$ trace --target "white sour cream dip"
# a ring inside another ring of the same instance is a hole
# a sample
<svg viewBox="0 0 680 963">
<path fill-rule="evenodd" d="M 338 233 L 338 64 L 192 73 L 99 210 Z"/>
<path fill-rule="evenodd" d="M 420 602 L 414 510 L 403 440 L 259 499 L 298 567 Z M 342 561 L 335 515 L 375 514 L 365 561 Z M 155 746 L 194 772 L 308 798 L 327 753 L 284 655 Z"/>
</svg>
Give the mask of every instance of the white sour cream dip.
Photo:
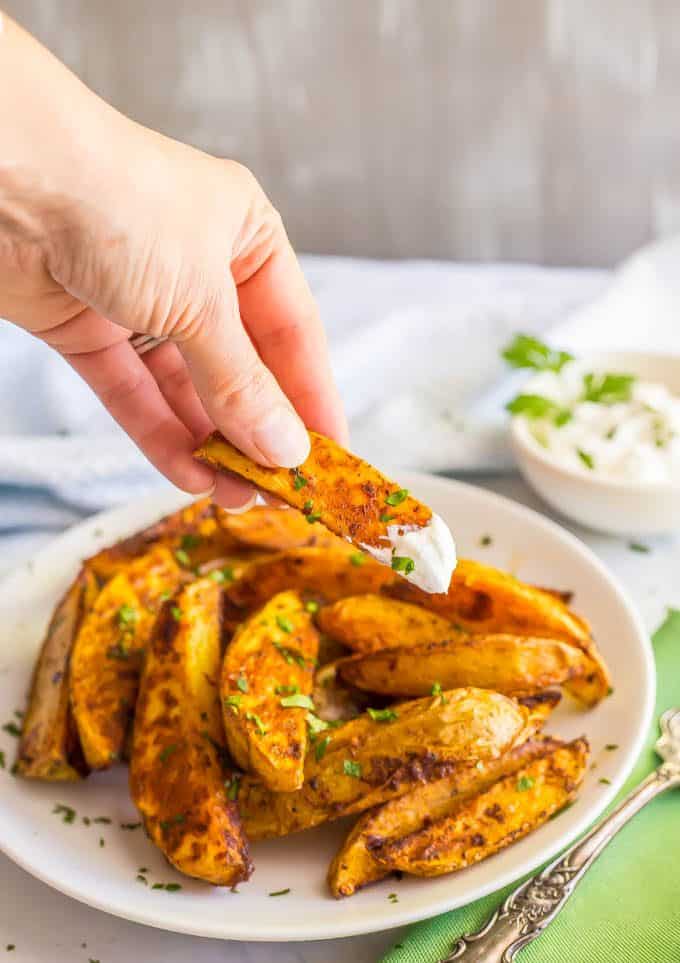
<svg viewBox="0 0 680 963">
<path fill-rule="evenodd" d="M 533 418 L 521 414 L 515 416 L 524 420 L 529 433 L 555 463 L 582 473 L 619 481 L 653 483 L 680 483 L 680 399 L 661 384 L 634 380 L 628 398 L 611 404 L 584 400 L 584 367 L 582 362 L 570 362 L 559 372 L 542 372 L 534 377 L 524 386 L 522 394 L 543 396 L 556 403 L 560 410 L 569 413 L 564 423 L 552 416 Z"/>
<path fill-rule="evenodd" d="M 441 517 L 434 513 L 425 526 L 407 526 L 388 525 L 384 548 L 365 544 L 360 545 L 363 549 L 383 564 L 390 566 L 394 557 L 409 559 L 413 562 L 413 568 L 409 571 L 398 571 L 407 580 L 428 593 L 443 593 L 448 591 L 450 580 L 457 563 L 455 543 L 448 527 Z"/>
</svg>

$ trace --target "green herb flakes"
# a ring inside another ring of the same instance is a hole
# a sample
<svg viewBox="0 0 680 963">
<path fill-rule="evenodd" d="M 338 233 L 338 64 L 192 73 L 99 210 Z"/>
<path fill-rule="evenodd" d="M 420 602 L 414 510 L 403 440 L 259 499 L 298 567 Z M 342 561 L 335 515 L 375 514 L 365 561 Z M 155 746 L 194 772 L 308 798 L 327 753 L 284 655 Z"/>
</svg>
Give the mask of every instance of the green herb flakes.
<svg viewBox="0 0 680 963">
<path fill-rule="evenodd" d="M 286 895 L 291 892 L 291 888 L 286 888 L 281 890 L 268 893 L 269 897 L 276 897 Z"/>
<path fill-rule="evenodd" d="M 183 614 L 182 610 L 177 606 L 171 606 L 171 614 L 173 619 L 178 622 L 182 620 Z"/>
<path fill-rule="evenodd" d="M 186 567 L 190 567 L 191 563 L 191 560 L 188 554 L 185 550 L 180 548 L 176 550 L 174 554 L 176 559 L 182 566 Z"/>
<path fill-rule="evenodd" d="M 184 823 L 186 818 L 185 813 L 180 813 L 167 820 L 162 820 L 159 824 L 161 829 L 165 831 L 171 828 L 176 825 L 180 825 Z"/>
<path fill-rule="evenodd" d="M 394 555 L 391 560 L 391 566 L 392 570 L 409 575 L 415 568 L 415 563 L 411 558 L 404 556 L 398 556 Z"/>
<path fill-rule="evenodd" d="M 535 338 L 519 333 L 502 352 L 502 357 L 514 368 L 528 368 L 536 370 L 547 370 L 559 372 L 566 363 L 573 360 L 573 356 L 566 352 L 554 349 Z"/>
<path fill-rule="evenodd" d="M 491 545 L 493 541 L 492 536 L 487 534 L 480 538 L 479 543 L 482 547 L 487 547 Z"/>
<path fill-rule="evenodd" d="M 442 687 L 439 681 L 433 683 L 430 694 L 433 696 L 442 696 Z"/>
<path fill-rule="evenodd" d="M 611 785 L 611 780 L 605 777 L 602 777 L 598 780 L 600 784 L 608 785 Z"/>
<path fill-rule="evenodd" d="M 535 783 L 534 779 L 530 777 L 522 776 L 517 782 L 516 788 L 518 792 L 524 792 L 529 790 L 533 787 Z"/>
<path fill-rule="evenodd" d="M 382 513 L 379 518 L 380 522 L 387 524 L 396 518 L 396 516 L 392 514 L 386 513 Z"/>
<path fill-rule="evenodd" d="M 314 750 L 316 762 L 319 762 L 325 756 L 327 748 L 331 741 L 331 737 L 328 734 L 316 742 Z"/>
<path fill-rule="evenodd" d="M 329 723 L 319 717 L 312 712 L 308 712 L 306 716 L 307 724 L 311 735 L 315 736 L 329 728 Z"/>
<path fill-rule="evenodd" d="M 386 504 L 395 507 L 403 503 L 409 496 L 409 489 L 399 489 L 387 495 L 385 499 Z"/>
<path fill-rule="evenodd" d="M 241 674 L 236 681 L 237 688 L 243 693 L 247 693 L 249 688 L 247 678 Z"/>
<path fill-rule="evenodd" d="M 288 617 L 281 615 L 276 615 L 276 622 L 279 628 L 284 632 L 290 635 L 294 630 L 294 625 Z"/>
<path fill-rule="evenodd" d="M 308 485 L 308 479 L 297 469 L 293 469 L 293 488 L 297 491 Z"/>
<path fill-rule="evenodd" d="M 201 544 L 201 536 L 191 533 L 187 533 L 182 536 L 180 543 L 180 548 L 184 550 L 190 550 L 197 547 Z"/>
<path fill-rule="evenodd" d="M 76 816 L 76 811 L 72 807 L 58 803 L 53 807 L 52 814 L 63 816 L 62 817 L 62 822 L 66 824 L 70 824 L 74 823 Z"/>
<path fill-rule="evenodd" d="M 227 793 L 227 798 L 231 801 L 235 801 L 238 797 L 240 785 L 240 776 L 237 774 L 233 774 L 230 780 L 226 781 L 225 786 Z"/>
<path fill-rule="evenodd" d="M 620 745 L 616 744 L 606 744 L 604 748 L 605 748 L 606 751 L 614 751 L 618 749 Z"/>
<path fill-rule="evenodd" d="M 386 723 L 394 721 L 398 719 L 398 713 L 389 708 L 381 709 L 368 708 L 366 711 L 372 720 L 381 723 Z"/>
<path fill-rule="evenodd" d="M 365 562 L 365 557 L 363 553 L 357 552 L 349 556 L 350 563 L 356 567 L 361 567 Z"/>
<path fill-rule="evenodd" d="M 275 687 L 275 693 L 278 695 L 296 695 L 299 691 L 299 687 L 296 685 L 279 685 Z"/>
<path fill-rule="evenodd" d="M 605 405 L 610 405 L 631 400 L 633 388 L 637 378 L 633 375 L 613 373 L 589 373 L 584 375 L 583 380 L 584 391 L 582 400 Z"/>
<path fill-rule="evenodd" d="M 315 708 L 314 703 L 310 696 L 297 693 L 280 698 L 280 705 L 285 708 L 298 708 L 312 710 Z"/>
<path fill-rule="evenodd" d="M 118 610 L 116 618 L 120 628 L 130 630 L 139 621 L 139 612 L 133 606 L 123 605 Z"/>
<path fill-rule="evenodd" d="M 163 748 L 159 754 L 159 760 L 161 764 L 165 764 L 173 753 L 179 749 L 179 744 L 169 744 Z"/>
<path fill-rule="evenodd" d="M 595 461 L 592 455 L 582 449 L 576 448 L 576 453 L 581 461 L 589 470 L 593 470 L 595 467 Z"/>
<path fill-rule="evenodd" d="M 246 712 L 245 716 L 246 720 L 251 721 L 255 725 L 256 731 L 260 736 L 266 735 L 267 730 L 264 724 L 259 716 L 255 713 L 250 712 Z"/>
<path fill-rule="evenodd" d="M 350 759 L 343 759 L 343 773 L 348 776 L 358 779 L 362 779 L 362 768 L 360 763 Z"/>
<path fill-rule="evenodd" d="M 652 552 L 649 546 L 645 544 L 636 542 L 630 542 L 628 546 L 630 550 L 635 552 L 640 553 L 646 554 Z"/>
<path fill-rule="evenodd" d="M 242 702 L 242 695 L 238 694 L 232 694 L 225 697 L 223 701 L 225 706 L 232 709 L 232 710 L 236 715 Z"/>
<path fill-rule="evenodd" d="M 6 766 L 6 762 L 5 755 L 4 751 L 0 751 L 0 768 L 5 770 Z"/>
<path fill-rule="evenodd" d="M 139 822 L 120 823 L 120 829 L 127 831 L 134 831 L 142 827 L 141 821 Z"/>
<path fill-rule="evenodd" d="M 148 885 L 148 881 L 145 876 L 141 875 L 143 874 L 139 874 L 136 876 L 136 880 L 144 885 Z"/>
<path fill-rule="evenodd" d="M 14 721 L 9 721 L 2 726 L 3 731 L 12 736 L 18 738 L 21 736 L 21 730 Z"/>
<path fill-rule="evenodd" d="M 317 613 L 319 609 L 319 602 L 312 600 L 310 600 L 305 603 L 305 609 L 308 613 L 313 614 Z"/>
</svg>

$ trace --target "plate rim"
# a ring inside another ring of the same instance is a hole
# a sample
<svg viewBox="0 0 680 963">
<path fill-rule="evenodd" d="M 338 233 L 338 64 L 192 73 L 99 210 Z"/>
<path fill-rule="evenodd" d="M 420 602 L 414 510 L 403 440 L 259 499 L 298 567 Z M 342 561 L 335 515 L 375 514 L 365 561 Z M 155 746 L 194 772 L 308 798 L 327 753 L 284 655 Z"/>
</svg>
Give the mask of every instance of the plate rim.
<svg viewBox="0 0 680 963">
<path fill-rule="evenodd" d="M 0 848 L 10 859 L 36 879 L 80 903 L 122 919 L 170 932 L 215 939 L 255 942 L 304 942 L 346 938 L 390 930 L 424 920 L 469 904 L 509 885 L 553 858 L 589 827 L 610 804 L 628 778 L 643 748 L 653 716 L 656 690 L 656 672 L 651 640 L 636 606 L 629 598 L 619 580 L 593 551 L 575 535 L 541 513 L 494 491 L 460 480 L 422 472 L 399 471 L 400 480 L 416 489 L 420 483 L 447 491 L 463 489 L 470 495 L 495 503 L 500 510 L 528 520 L 559 540 L 566 543 L 598 573 L 614 592 L 638 639 L 647 675 L 642 708 L 643 722 L 627 750 L 617 775 L 601 794 L 595 807 L 575 821 L 559 838 L 543 848 L 540 855 L 530 856 L 519 866 L 499 871 L 489 883 L 477 884 L 473 895 L 466 899 L 440 897 L 427 908 L 421 907 L 409 910 L 406 904 L 399 904 L 400 912 L 387 918 L 352 920 L 352 914 L 330 926 L 311 922 L 302 935 L 276 923 L 276 929 L 253 931 L 226 914 L 219 923 L 192 926 L 190 914 L 177 914 L 172 921 L 149 917 L 148 911 L 135 912 L 133 899 L 125 906 L 83 891 L 62 878 L 38 868 L 7 840 L 2 840 Z M 56 536 L 13 572 L 0 579 L 0 595 L 10 590 L 14 580 L 21 579 L 43 555 L 48 555 L 62 539 L 76 539 L 81 531 L 85 537 L 92 526 L 118 525 L 118 537 L 124 537 L 126 530 L 123 521 L 129 511 L 130 502 L 90 516 Z M 176 508 L 196 498 L 163 485 L 140 501 L 136 504 L 149 505 L 149 524 L 156 516 L 153 507 L 160 494 L 164 505 L 172 500 Z M 162 514 L 176 509 L 164 507 Z"/>
</svg>

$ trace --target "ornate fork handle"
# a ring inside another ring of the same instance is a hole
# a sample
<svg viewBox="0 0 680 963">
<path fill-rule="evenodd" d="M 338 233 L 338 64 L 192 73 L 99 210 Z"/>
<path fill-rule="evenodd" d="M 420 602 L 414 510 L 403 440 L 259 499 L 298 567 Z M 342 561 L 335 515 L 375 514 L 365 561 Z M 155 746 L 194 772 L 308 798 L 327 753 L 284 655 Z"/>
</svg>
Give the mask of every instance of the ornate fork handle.
<svg viewBox="0 0 680 963">
<path fill-rule="evenodd" d="M 634 815 L 657 795 L 667 789 L 680 785 L 680 764 L 665 762 L 635 788 L 610 814 L 599 821 L 586 836 L 574 844 L 540 873 L 528 880 L 511 893 L 500 907 L 478 931 L 461 937 L 450 954 L 438 963 L 512 963 L 516 953 L 539 936 L 561 910 L 581 879 L 609 842 Z"/>
</svg>

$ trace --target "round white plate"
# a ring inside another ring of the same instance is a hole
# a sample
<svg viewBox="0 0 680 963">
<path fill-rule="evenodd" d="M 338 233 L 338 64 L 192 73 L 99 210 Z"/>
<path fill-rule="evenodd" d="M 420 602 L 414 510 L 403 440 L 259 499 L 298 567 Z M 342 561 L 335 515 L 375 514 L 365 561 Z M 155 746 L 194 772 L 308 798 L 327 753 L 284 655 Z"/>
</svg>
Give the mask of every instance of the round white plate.
<svg viewBox="0 0 680 963">
<path fill-rule="evenodd" d="M 532 583 L 575 590 L 574 607 L 588 618 L 613 673 L 614 693 L 594 710 L 585 712 L 565 699 L 548 728 L 566 739 L 587 733 L 597 767 L 589 772 L 576 805 L 526 838 L 484 862 L 452 876 L 433 880 L 393 879 L 371 886 L 342 902 L 331 899 L 325 884 L 326 869 L 347 827 L 336 823 L 288 838 L 258 843 L 252 848 L 256 870 L 251 880 L 235 893 L 189 880 L 172 870 L 142 831 L 120 828 L 138 818 L 128 797 L 125 768 L 97 775 L 77 785 L 38 784 L 11 777 L 9 770 L 17 743 L 9 734 L 0 731 L 0 745 L 8 765 L 0 775 L 0 848 L 33 875 L 74 898 L 121 917 L 173 931 L 212 937 L 249 940 L 308 940 L 355 935 L 402 925 L 468 903 L 514 880 L 545 861 L 587 827 L 616 794 L 635 761 L 651 719 L 655 681 L 651 646 L 638 617 L 620 588 L 593 554 L 573 537 L 539 515 L 487 491 L 452 481 L 402 473 L 399 479 L 449 522 L 462 556 L 472 556 L 507 569 Z M 189 499 L 176 492 L 164 490 L 154 497 L 92 518 L 56 539 L 31 562 L 0 584 L 0 723 L 11 719 L 24 705 L 34 660 L 51 610 L 84 556 L 174 510 Z M 66 824 L 53 810 L 57 803 L 75 808 L 78 819 Z M 153 882 L 176 882 L 183 886 L 177 893 L 151 889 Z M 112 819 L 112 823 L 83 822 L 83 817 Z M 149 885 L 136 880 L 142 866 Z M 268 894 L 290 887 L 289 894 L 273 897 Z M 493 541 L 486 547 L 479 541 L 487 534 Z M 616 751 L 605 751 L 606 744 L 617 744 Z"/>
</svg>

